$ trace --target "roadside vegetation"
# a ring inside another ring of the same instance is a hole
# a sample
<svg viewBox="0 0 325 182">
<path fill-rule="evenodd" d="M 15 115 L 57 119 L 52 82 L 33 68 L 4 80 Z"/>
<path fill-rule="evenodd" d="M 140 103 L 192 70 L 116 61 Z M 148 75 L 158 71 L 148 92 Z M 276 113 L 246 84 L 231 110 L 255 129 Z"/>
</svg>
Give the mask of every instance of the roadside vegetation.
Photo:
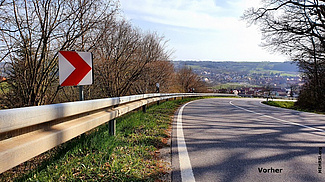
<svg viewBox="0 0 325 182">
<path fill-rule="evenodd" d="M 295 106 L 295 102 L 291 101 L 270 101 L 266 102 L 268 101 L 264 101 L 261 103 L 266 104 L 272 106 L 284 108 L 298 110 L 298 108 L 299 107 Z"/>
<path fill-rule="evenodd" d="M 131 113 L 117 119 L 117 133 L 115 137 L 109 135 L 108 125 L 106 124 L 57 147 L 0 175 L 0 181 L 85 181 L 157 181 L 161 180 L 164 175 L 168 174 L 171 170 L 168 163 L 160 159 L 159 154 L 159 149 L 168 146 L 167 141 L 170 136 L 172 117 L 178 107 L 186 102 L 193 100 L 198 98 L 187 98 L 187 99 L 164 102 L 159 105 L 153 105 L 148 108 L 146 113 L 139 111 Z"/>
<path fill-rule="evenodd" d="M 320 114 L 325 114 L 325 112 L 321 112 L 317 110 L 306 109 L 299 106 L 296 102 L 290 101 L 267 101 L 269 102 L 264 101 L 261 103 L 268 105 L 278 107 L 289 109 L 290 109 L 306 112 L 310 112 Z"/>
</svg>

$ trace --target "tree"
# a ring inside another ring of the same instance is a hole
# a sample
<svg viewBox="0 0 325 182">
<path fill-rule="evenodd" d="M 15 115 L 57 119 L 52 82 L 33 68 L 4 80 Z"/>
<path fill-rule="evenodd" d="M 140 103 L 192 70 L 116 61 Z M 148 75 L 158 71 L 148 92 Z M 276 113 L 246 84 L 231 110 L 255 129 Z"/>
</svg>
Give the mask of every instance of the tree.
<svg viewBox="0 0 325 182">
<path fill-rule="evenodd" d="M 7 77 L 6 84 L 10 91 L 3 91 L 4 95 L 3 101 L 10 107 L 17 107 L 24 106 L 39 105 L 53 102 L 54 99 L 60 88 L 58 85 L 58 68 L 57 64 L 58 60 L 58 51 L 63 50 L 89 50 L 96 45 L 96 41 L 100 39 L 102 35 L 99 26 L 111 18 L 117 12 L 117 8 L 114 1 L 88 0 L 69 1 L 61 0 L 9 0 L 7 1 L 1 1 L 0 12 L 0 61 L 4 61 L 9 65 L 6 70 Z M 6 90 L 6 88 L 1 89 Z"/>
<path fill-rule="evenodd" d="M 184 92 L 182 93 L 191 92 L 206 92 L 207 89 L 204 83 L 199 76 L 192 71 L 192 69 L 186 66 L 185 66 L 176 72 L 175 79 L 176 83 L 175 84 L 177 88 L 178 92 Z"/>
<path fill-rule="evenodd" d="M 158 61 L 149 62 L 151 63 L 147 64 L 139 77 L 139 81 L 138 79 L 132 86 L 131 89 L 132 93 L 139 94 L 148 93 L 152 93 L 156 92 L 156 85 L 158 82 L 159 86 L 159 91 L 162 92 L 170 92 L 171 90 L 173 78 L 172 77 L 174 72 L 174 68 L 172 63 L 166 60 L 156 60 Z"/>
<path fill-rule="evenodd" d="M 297 62 L 300 69 L 304 75 L 306 83 L 297 103 L 303 106 L 325 110 L 325 84 L 324 79 L 325 73 L 325 33 L 325 2 L 318 0 L 308 1 L 310 0 L 263 0 L 264 6 L 256 9 L 252 8 L 246 11 L 243 17 L 245 19 L 250 23 L 255 23 L 259 25 L 263 36 L 264 41 L 263 45 L 273 51 L 279 52 L 289 56 L 292 61 Z M 308 96 L 309 103 L 308 106 L 299 101 L 306 100 L 305 96 Z"/>
<path fill-rule="evenodd" d="M 137 92 L 133 86 L 137 84 L 144 72 L 150 63 L 161 60 L 168 60 L 168 54 L 165 49 L 163 38 L 154 33 L 143 33 L 138 29 L 134 28 L 129 22 L 123 20 L 119 22 L 108 31 L 100 43 L 101 48 L 96 51 L 97 56 L 95 62 L 95 85 L 98 90 L 100 90 L 100 95 L 94 97 L 114 97 L 132 94 Z M 133 87 L 133 93 L 131 88 L 131 87 Z"/>
</svg>

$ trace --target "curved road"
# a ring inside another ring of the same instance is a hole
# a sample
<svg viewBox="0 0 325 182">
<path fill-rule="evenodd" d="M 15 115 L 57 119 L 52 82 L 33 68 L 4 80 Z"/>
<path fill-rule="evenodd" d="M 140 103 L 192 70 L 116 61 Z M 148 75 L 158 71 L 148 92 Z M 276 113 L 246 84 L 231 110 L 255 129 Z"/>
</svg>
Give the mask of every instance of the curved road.
<svg viewBox="0 0 325 182">
<path fill-rule="evenodd" d="M 322 161 L 325 161 L 325 115 L 313 114 L 272 107 L 261 104 L 259 99 L 251 99 L 215 98 L 194 101 L 181 108 L 175 117 L 173 128 L 172 147 L 172 156 L 173 174 L 172 181 L 202 181 L 206 182 L 215 181 L 294 181 L 325 181 L 325 168 Z"/>
</svg>

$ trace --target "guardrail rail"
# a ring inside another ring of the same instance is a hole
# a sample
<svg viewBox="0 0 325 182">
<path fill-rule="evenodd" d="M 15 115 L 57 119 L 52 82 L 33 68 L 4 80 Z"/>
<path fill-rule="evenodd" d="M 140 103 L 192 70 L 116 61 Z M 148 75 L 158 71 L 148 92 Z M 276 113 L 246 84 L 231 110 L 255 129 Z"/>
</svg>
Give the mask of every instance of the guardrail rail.
<svg viewBox="0 0 325 182">
<path fill-rule="evenodd" d="M 158 93 L 154 94 L 146 94 L 111 98 L 72 102 L 38 106 L 0 110 L 0 173 L 12 168 L 32 158 L 80 135 L 107 122 L 111 121 L 120 116 L 138 108 L 145 106 L 150 103 L 173 98 L 182 97 L 213 96 L 235 96 L 231 94 L 193 93 L 169 93 L 163 94 Z"/>
</svg>

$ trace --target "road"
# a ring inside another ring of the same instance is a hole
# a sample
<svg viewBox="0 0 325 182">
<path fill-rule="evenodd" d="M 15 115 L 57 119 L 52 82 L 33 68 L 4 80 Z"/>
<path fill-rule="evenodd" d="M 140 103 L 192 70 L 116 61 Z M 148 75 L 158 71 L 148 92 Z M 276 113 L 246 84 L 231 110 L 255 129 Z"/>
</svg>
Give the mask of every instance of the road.
<svg viewBox="0 0 325 182">
<path fill-rule="evenodd" d="M 172 146 L 172 156 L 173 174 L 172 181 L 202 181 L 206 182 L 215 181 L 261 181 L 265 182 L 270 181 L 325 181 L 325 169 L 323 162 L 325 159 L 325 115 L 321 115 L 296 111 L 268 106 L 261 104 L 259 99 L 246 99 L 215 98 L 211 99 L 196 100 L 181 108 L 175 116 L 173 127 Z"/>
</svg>

